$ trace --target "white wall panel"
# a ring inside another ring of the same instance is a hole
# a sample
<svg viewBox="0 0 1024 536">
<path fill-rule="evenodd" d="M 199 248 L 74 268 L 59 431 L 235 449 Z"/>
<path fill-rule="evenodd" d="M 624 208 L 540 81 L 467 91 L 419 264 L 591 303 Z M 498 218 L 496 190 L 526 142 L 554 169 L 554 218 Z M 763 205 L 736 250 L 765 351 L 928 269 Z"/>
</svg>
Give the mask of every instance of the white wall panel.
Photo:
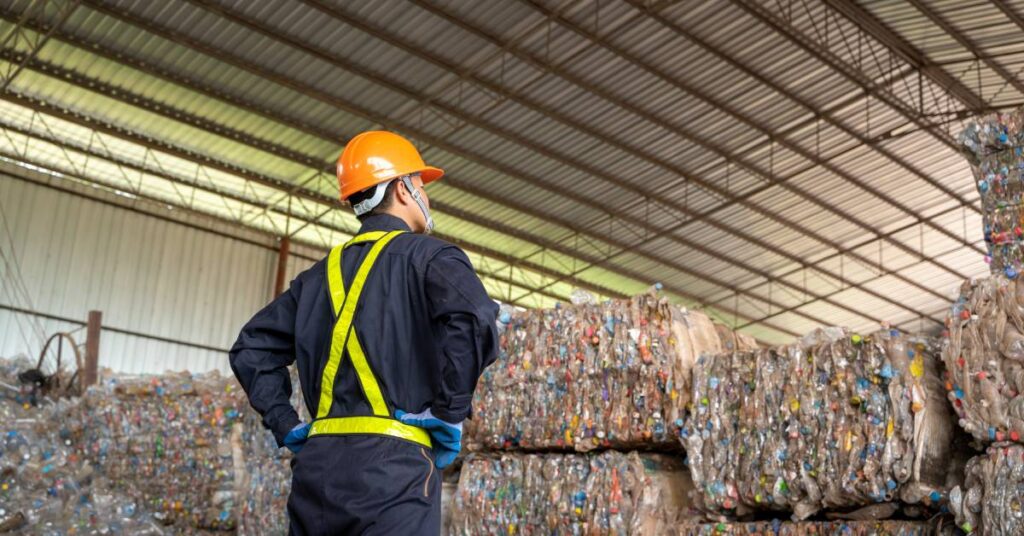
<svg viewBox="0 0 1024 536">
<path fill-rule="evenodd" d="M 34 310 L 54 316 L 85 320 L 90 309 L 103 311 L 103 325 L 223 349 L 231 346 L 241 325 L 269 300 L 278 257 L 271 237 L 237 234 L 243 240 L 222 235 L 242 233 L 223 224 L 214 233 L 73 194 L 0 173 L 0 208 L 10 234 L 0 224 L 0 249 L 8 263 L 0 262 L 0 304 Z M 102 332 L 100 365 L 124 372 L 160 372 L 164 370 L 228 371 L 227 354 L 106 331 Z M 0 356 L 39 354 L 43 335 L 77 326 L 0 309 Z M 288 267 L 288 280 L 312 264 L 309 260 L 293 257 Z M 16 291 L 23 280 L 28 299 Z M 77 335 L 84 343 L 84 330 Z"/>
</svg>

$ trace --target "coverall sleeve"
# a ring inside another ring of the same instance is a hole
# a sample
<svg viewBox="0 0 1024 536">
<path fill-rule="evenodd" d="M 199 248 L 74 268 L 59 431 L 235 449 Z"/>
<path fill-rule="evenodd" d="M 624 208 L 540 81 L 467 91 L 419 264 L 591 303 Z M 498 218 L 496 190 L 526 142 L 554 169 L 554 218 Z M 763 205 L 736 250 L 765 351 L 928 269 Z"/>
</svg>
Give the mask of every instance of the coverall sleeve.
<svg viewBox="0 0 1024 536">
<path fill-rule="evenodd" d="M 283 445 L 283 441 L 288 432 L 301 421 L 290 402 L 292 384 L 288 368 L 295 360 L 295 345 L 294 336 L 298 289 L 301 284 L 300 280 L 295 280 L 288 291 L 283 293 L 260 311 L 243 327 L 229 354 L 231 368 L 247 395 L 251 405 L 262 417 L 263 424 L 272 432 L 279 447 Z"/>
<path fill-rule="evenodd" d="M 472 398 L 478 379 L 485 367 L 494 362 L 497 352 L 498 338 L 496 322 L 499 306 L 489 298 L 468 257 L 457 247 L 451 246 L 441 250 L 431 259 L 425 273 L 426 289 L 432 320 L 442 326 L 440 345 L 442 369 L 441 378 L 431 410 L 436 417 L 454 423 L 463 421 L 470 415 Z"/>
</svg>

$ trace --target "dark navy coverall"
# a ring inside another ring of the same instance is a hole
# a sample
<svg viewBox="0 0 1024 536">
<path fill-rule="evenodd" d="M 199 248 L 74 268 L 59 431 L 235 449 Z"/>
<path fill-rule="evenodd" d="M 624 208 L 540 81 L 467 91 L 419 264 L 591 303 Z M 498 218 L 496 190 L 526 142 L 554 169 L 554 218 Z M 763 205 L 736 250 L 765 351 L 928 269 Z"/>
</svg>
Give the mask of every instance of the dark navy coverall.
<svg viewBox="0 0 1024 536">
<path fill-rule="evenodd" d="M 488 297 L 467 256 L 456 246 L 426 235 L 403 233 L 392 240 L 377 260 L 365 284 L 353 325 L 389 408 L 415 413 L 430 408 L 436 417 L 454 424 L 469 417 L 473 392 L 481 372 L 496 358 L 498 306 Z M 292 490 L 287 507 L 291 534 L 438 534 L 440 529 L 440 475 L 427 448 L 403 439 L 378 435 L 324 435 L 309 438 L 294 460 Z M 298 276 L 288 290 L 255 315 L 242 330 L 230 353 L 231 368 L 280 447 L 285 436 L 300 420 L 289 402 L 292 390 L 287 366 L 297 364 L 303 399 L 311 415 L 316 415 L 322 372 L 326 363 L 335 319 L 325 277 L 326 258 Z M 330 417 L 373 415 L 346 353 L 335 379 Z M 350 286 L 358 266 L 371 248 L 370 244 L 355 244 L 344 250 L 341 264 L 346 286 Z M 401 219 L 388 215 L 373 215 L 365 220 L 360 232 L 410 230 Z"/>
</svg>

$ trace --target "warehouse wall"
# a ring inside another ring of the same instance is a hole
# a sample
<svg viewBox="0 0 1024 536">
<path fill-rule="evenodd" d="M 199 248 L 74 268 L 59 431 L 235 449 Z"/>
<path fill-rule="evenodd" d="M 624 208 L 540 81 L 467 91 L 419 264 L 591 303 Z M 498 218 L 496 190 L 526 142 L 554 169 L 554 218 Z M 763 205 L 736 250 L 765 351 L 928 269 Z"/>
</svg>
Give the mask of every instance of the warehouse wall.
<svg viewBox="0 0 1024 536">
<path fill-rule="evenodd" d="M 103 326 L 210 347 L 205 349 L 106 330 L 102 333 L 100 366 L 124 372 L 142 373 L 168 370 L 229 371 L 226 354 L 241 325 L 269 300 L 278 257 L 273 237 L 237 229 L 222 222 L 174 213 L 169 208 L 113 195 L 0 162 L 0 322 L 0 356 L 38 355 L 46 336 L 60 330 L 77 329 L 79 325 L 9 310 L 13 307 L 57 317 L 85 320 L 90 309 L 103 311 Z M 299 252 L 309 258 L 291 257 L 288 280 L 312 264 L 316 251 Z M 75 337 L 84 344 L 84 328 Z"/>
</svg>

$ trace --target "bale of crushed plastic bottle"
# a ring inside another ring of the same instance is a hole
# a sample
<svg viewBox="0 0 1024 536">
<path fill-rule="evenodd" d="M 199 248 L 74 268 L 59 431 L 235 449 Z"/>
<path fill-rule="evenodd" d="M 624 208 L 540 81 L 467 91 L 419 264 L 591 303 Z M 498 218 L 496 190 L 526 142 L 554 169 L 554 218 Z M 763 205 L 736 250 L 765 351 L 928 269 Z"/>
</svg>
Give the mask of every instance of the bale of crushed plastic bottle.
<svg viewBox="0 0 1024 536">
<path fill-rule="evenodd" d="M 1019 279 L 1011 279 L 1001 275 L 965 282 L 947 318 L 947 334 L 942 353 L 947 371 L 946 386 L 949 398 L 963 428 L 981 442 L 1005 441 L 1020 441 L 1024 434 L 1024 355 L 1024 288 Z"/>
<path fill-rule="evenodd" d="M 986 453 L 975 457 L 967 462 L 963 486 L 955 487 L 950 494 L 950 509 L 955 515 L 957 524 L 965 533 L 989 536 L 1007 536 L 1024 534 L 1024 446 L 1010 443 L 991 445 Z"/>
<path fill-rule="evenodd" d="M 679 448 L 675 438 L 683 420 L 689 396 L 690 370 L 698 356 L 706 352 L 718 353 L 723 348 L 714 324 L 703 313 L 678 309 L 654 291 L 633 298 L 518 312 L 512 315 L 502 336 L 498 360 L 486 369 L 478 385 L 473 402 L 474 418 L 467 424 L 466 441 L 468 449 L 551 449 L 585 451 L 597 448 Z"/>
<path fill-rule="evenodd" d="M 184 528 L 207 530 L 235 529 L 238 521 L 236 471 L 245 464 L 238 447 L 241 442 L 241 422 L 248 408 L 242 391 L 233 378 L 225 378 L 215 373 L 206 374 L 170 373 L 159 376 L 129 377 L 111 377 L 89 390 L 83 400 L 80 421 L 82 433 L 79 444 L 83 457 L 91 463 L 97 473 L 110 481 L 112 490 L 133 496 L 162 522 Z"/>
<path fill-rule="evenodd" d="M 1020 199 L 1024 188 L 1024 108 L 1011 112 L 990 115 L 968 125 L 960 137 L 962 152 L 969 161 L 981 199 L 983 222 L 983 234 L 988 250 L 986 261 L 990 262 L 991 273 L 1005 275 L 1012 278 L 1021 272 L 1024 261 L 1024 215 Z"/>
<path fill-rule="evenodd" d="M 508 534 L 612 534 L 659 535 L 668 533 L 697 512 L 689 505 L 688 492 L 693 488 L 681 459 L 673 456 L 606 451 L 598 454 L 532 454 L 474 455 L 463 463 L 453 504 L 451 521 L 447 529 L 449 535 Z"/>
<path fill-rule="evenodd" d="M 81 451 L 79 441 L 81 434 L 81 402 L 76 399 L 54 400 L 33 391 L 31 387 L 19 383 L 18 373 L 34 368 L 36 364 L 20 359 L 0 359 L 0 534 L 131 534 L 146 535 L 163 533 L 153 517 L 135 497 L 112 489 L 109 481 L 98 475 Z"/>
<path fill-rule="evenodd" d="M 921 521 L 899 520 L 859 521 L 808 521 L 798 522 L 776 520 L 767 521 L 702 523 L 691 523 L 680 526 L 675 533 L 679 536 L 929 536 L 936 534 L 934 523 Z"/>
<path fill-rule="evenodd" d="M 837 327 L 814 332 L 796 344 L 769 349 L 702 356 L 693 369 L 693 410 L 681 433 L 694 482 L 698 484 L 702 505 L 710 515 L 723 519 L 756 511 L 792 512 L 793 519 L 802 520 L 821 510 L 842 509 L 895 501 L 932 503 L 942 499 L 947 488 L 946 461 L 954 432 L 936 368 L 938 360 L 933 342 L 886 330 L 865 337 Z"/>
</svg>

